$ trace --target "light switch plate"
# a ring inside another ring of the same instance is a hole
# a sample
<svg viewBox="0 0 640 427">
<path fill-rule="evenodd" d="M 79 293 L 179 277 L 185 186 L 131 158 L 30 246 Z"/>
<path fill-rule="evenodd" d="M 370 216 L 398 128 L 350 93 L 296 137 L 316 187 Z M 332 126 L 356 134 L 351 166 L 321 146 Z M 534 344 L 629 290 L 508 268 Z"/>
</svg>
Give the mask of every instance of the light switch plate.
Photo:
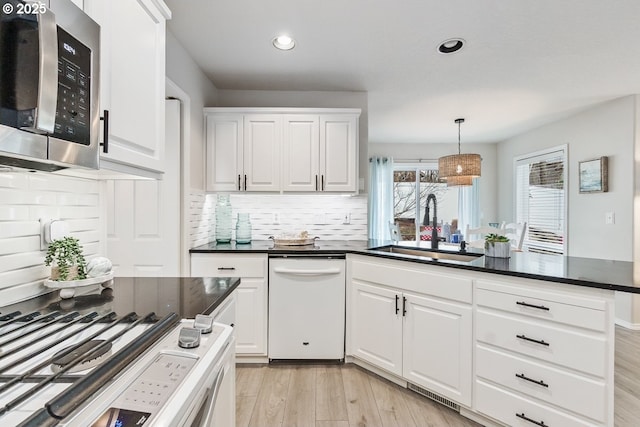
<svg viewBox="0 0 640 427">
<path fill-rule="evenodd" d="M 605 215 L 605 224 L 610 225 L 615 224 L 615 213 L 613 212 L 606 212 Z"/>
</svg>

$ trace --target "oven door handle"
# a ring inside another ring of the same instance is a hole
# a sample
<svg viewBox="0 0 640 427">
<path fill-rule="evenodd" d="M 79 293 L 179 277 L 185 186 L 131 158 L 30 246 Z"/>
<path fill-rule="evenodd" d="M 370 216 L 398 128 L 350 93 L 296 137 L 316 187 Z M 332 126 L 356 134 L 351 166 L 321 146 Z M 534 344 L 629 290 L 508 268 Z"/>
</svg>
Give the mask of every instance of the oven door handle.
<svg viewBox="0 0 640 427">
<path fill-rule="evenodd" d="M 278 267 L 275 267 L 273 271 L 276 273 L 288 274 L 297 275 L 321 275 L 340 274 L 342 270 L 338 268 L 320 269 L 294 269 Z"/>
<path fill-rule="evenodd" d="M 57 27 L 54 13 L 48 8 L 42 13 L 37 14 L 38 24 L 39 54 L 39 61 L 38 65 L 39 69 L 37 107 L 37 111 L 33 127 L 37 130 L 50 133 L 54 133 L 55 118 L 58 89 L 58 46 Z"/>
<path fill-rule="evenodd" d="M 214 382 L 212 394 L 210 400 L 208 397 L 209 392 L 205 396 L 205 400 L 204 404 L 207 405 L 206 411 L 206 415 L 204 420 L 200 420 L 198 427 L 202 427 L 211 425 L 213 413 L 215 408 L 221 386 L 224 379 L 225 374 L 225 370 L 224 366 L 222 366 Z M 208 392 L 211 390 L 209 388 Z"/>
</svg>

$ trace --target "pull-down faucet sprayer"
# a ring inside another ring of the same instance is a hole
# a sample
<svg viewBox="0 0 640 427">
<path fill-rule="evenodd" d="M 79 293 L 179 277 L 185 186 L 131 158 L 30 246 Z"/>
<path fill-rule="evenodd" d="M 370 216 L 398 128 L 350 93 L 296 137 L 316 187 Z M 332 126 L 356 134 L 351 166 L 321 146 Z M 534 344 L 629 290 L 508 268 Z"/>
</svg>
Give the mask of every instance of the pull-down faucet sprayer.
<svg viewBox="0 0 640 427">
<path fill-rule="evenodd" d="M 431 236 L 431 249 L 438 249 L 438 243 L 437 220 L 437 205 L 436 198 L 435 194 L 431 193 L 427 195 L 427 198 L 423 223 L 424 226 L 430 226 L 429 215 L 429 207 L 430 201 L 433 201 L 433 226 Z"/>
</svg>

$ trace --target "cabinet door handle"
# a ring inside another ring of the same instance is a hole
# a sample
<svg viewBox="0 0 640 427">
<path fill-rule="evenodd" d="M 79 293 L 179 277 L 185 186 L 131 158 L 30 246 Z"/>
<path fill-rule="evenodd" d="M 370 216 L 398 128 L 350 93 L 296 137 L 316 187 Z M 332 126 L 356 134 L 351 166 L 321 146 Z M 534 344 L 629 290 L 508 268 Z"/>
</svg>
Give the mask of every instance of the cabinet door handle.
<svg viewBox="0 0 640 427">
<path fill-rule="evenodd" d="M 515 376 L 519 378 L 536 384 L 544 387 L 548 387 L 550 386 L 543 381 L 541 380 L 536 380 L 529 378 L 523 374 L 515 374 Z"/>
<path fill-rule="evenodd" d="M 103 125 L 103 142 L 99 145 L 103 147 L 103 151 L 104 153 L 108 153 L 108 148 L 109 140 L 108 142 L 109 128 L 109 110 L 103 110 L 103 116 L 99 118 L 104 122 Z"/>
<path fill-rule="evenodd" d="M 403 317 L 405 317 L 407 312 L 406 308 L 406 304 L 407 298 L 403 296 Z"/>
<path fill-rule="evenodd" d="M 399 312 L 399 295 L 395 295 L 395 314 L 397 315 Z"/>
<path fill-rule="evenodd" d="M 221 271 L 234 271 L 235 269 L 235 267 L 218 267 L 218 270 Z"/>
<path fill-rule="evenodd" d="M 241 174 L 238 174 L 238 191 L 242 190 L 241 189 Z"/>
<path fill-rule="evenodd" d="M 520 418 L 525 420 L 536 425 L 543 427 L 549 427 L 549 425 L 544 423 L 544 421 L 536 421 L 532 419 L 527 417 L 524 413 L 516 413 L 515 415 Z"/>
<path fill-rule="evenodd" d="M 517 338 L 520 339 L 535 343 L 546 346 L 547 346 L 551 345 L 543 340 L 538 340 L 531 338 L 527 337 L 523 334 L 521 335 L 516 335 Z"/>
<path fill-rule="evenodd" d="M 321 175 L 321 190 L 324 191 L 325 189 L 324 179 L 324 175 Z"/>
<path fill-rule="evenodd" d="M 315 190 L 318 191 L 318 175 L 315 175 Z"/>
<path fill-rule="evenodd" d="M 535 305 L 527 303 L 524 301 L 517 301 L 516 304 L 519 305 L 531 308 L 534 308 L 542 310 L 549 311 L 550 309 L 551 308 L 541 305 Z"/>
<path fill-rule="evenodd" d="M 244 191 L 248 190 L 247 189 L 247 176 L 245 173 L 244 178 Z"/>
</svg>

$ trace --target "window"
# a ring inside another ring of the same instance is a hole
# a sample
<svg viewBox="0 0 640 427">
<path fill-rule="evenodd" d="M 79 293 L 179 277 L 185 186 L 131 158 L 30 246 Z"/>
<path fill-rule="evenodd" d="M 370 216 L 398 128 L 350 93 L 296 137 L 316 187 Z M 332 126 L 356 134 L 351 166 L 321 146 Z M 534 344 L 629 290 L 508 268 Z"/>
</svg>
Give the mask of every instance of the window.
<svg viewBox="0 0 640 427">
<path fill-rule="evenodd" d="M 432 193 L 436 195 L 437 203 L 438 223 L 447 222 L 451 225 L 453 219 L 458 219 L 458 187 L 447 187 L 446 183 L 438 178 L 437 163 L 409 164 L 395 163 L 394 168 L 393 180 L 394 206 L 394 222 L 398 223 L 400 227 L 401 241 L 414 241 L 419 240 L 420 230 L 424 220 L 426 199 L 428 194 Z"/>
<path fill-rule="evenodd" d="M 527 229 L 523 245 L 523 250 L 531 252 L 558 254 L 566 254 L 566 145 L 542 152 L 533 153 L 515 159 L 515 170 L 516 184 L 515 189 L 516 221 L 520 223 L 527 222 Z"/>
</svg>

